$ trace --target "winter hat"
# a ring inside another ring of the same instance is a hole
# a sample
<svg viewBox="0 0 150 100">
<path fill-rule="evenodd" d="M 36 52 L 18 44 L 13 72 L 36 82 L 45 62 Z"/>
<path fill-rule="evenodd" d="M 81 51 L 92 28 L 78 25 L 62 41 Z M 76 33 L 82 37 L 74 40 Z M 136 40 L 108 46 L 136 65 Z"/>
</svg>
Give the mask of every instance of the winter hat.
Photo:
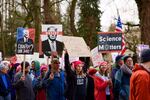
<svg viewBox="0 0 150 100">
<path fill-rule="evenodd" d="M 123 56 L 122 55 L 118 55 L 115 59 L 116 64 L 117 63 L 121 60 Z"/>
<path fill-rule="evenodd" d="M 148 62 L 150 61 L 150 49 L 143 49 L 145 50 L 141 51 L 140 60 L 141 63 Z"/>
<path fill-rule="evenodd" d="M 133 58 L 130 56 L 125 56 L 124 55 L 123 60 L 125 63 L 128 58 Z"/>
<path fill-rule="evenodd" d="M 80 60 L 76 61 L 72 62 L 72 63 L 75 69 L 79 64 L 85 64 Z"/>
<path fill-rule="evenodd" d="M 104 66 L 108 64 L 106 61 L 103 61 L 99 63 L 99 66 Z"/>
<path fill-rule="evenodd" d="M 30 66 L 29 62 L 25 61 L 25 68 L 29 67 Z M 21 67 L 23 70 L 24 61 L 21 63 Z"/>
<path fill-rule="evenodd" d="M 41 73 L 44 69 L 47 70 L 47 65 L 42 65 L 40 69 Z"/>
</svg>

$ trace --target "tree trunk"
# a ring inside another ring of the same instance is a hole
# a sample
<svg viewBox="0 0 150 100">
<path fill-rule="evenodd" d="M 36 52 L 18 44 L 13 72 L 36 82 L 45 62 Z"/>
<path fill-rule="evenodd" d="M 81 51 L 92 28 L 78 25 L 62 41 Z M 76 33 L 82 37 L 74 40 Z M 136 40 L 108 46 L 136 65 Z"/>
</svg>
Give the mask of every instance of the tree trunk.
<svg viewBox="0 0 150 100">
<path fill-rule="evenodd" d="M 2 6 L 2 10 L 1 13 L 2 11 L 1 18 L 1 24 L 0 22 L 1 26 L 1 30 L 2 42 L 2 46 L 3 50 L 2 48 L 3 53 L 3 57 L 5 57 L 6 53 L 5 42 L 4 30 L 3 32 L 4 28 L 3 29 L 4 25 L 3 22 L 4 18 L 3 20 L 4 10 L 4 0 L 2 0 L 2 1 L 1 5 L 2 4 L 1 8 Z"/>
<path fill-rule="evenodd" d="M 35 51 L 38 51 L 39 47 L 39 39 L 41 31 L 41 10 L 40 12 L 41 6 L 41 1 L 39 0 L 34 0 L 32 1 L 34 5 L 34 12 L 33 16 L 35 29 L 36 30 L 35 33 L 35 44 L 34 42 L 35 46 Z"/>
<path fill-rule="evenodd" d="M 150 0 L 135 0 L 137 4 L 139 15 L 140 22 L 141 34 L 141 39 L 142 43 L 150 45 Z"/>
<path fill-rule="evenodd" d="M 54 13 L 51 11 L 53 11 L 51 6 L 50 8 L 50 3 L 51 5 L 50 0 L 44 0 L 44 7 L 43 5 L 44 13 L 44 18 L 45 16 L 44 20 L 45 18 L 44 23 L 47 24 L 51 24 L 49 23 L 54 24 L 56 23 L 53 16 L 54 16 Z M 52 13 L 53 13 L 53 14 L 52 15 Z"/>
<path fill-rule="evenodd" d="M 77 0 L 72 0 L 70 8 L 69 17 L 70 15 L 70 29 L 73 35 L 76 36 L 77 35 L 77 31 L 75 25 L 75 11 Z"/>
</svg>

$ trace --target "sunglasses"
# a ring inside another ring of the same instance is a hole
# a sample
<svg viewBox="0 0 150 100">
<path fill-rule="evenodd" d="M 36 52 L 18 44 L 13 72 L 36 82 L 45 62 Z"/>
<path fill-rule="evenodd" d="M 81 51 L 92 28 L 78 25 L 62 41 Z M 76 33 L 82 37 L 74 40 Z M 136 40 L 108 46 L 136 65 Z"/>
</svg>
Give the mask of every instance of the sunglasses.
<svg viewBox="0 0 150 100">
<path fill-rule="evenodd" d="M 53 62 L 53 64 L 60 64 L 60 62 Z"/>
</svg>

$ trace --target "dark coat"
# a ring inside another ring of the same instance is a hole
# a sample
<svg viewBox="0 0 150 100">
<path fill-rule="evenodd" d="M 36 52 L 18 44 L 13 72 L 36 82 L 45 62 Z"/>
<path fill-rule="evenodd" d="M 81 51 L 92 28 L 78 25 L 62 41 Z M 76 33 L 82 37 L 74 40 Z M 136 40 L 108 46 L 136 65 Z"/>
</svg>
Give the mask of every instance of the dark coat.
<svg viewBox="0 0 150 100">
<path fill-rule="evenodd" d="M 2 74 L 0 71 L 0 96 L 7 96 L 11 91 L 11 84 L 9 76 L 6 74 Z M 3 81 L 2 76 L 3 75 L 5 75 L 8 86 L 7 90 L 6 88 Z"/>
<path fill-rule="evenodd" d="M 67 83 L 67 87 L 65 95 L 68 100 L 75 100 L 76 92 L 79 92 L 77 91 L 76 90 L 77 76 L 75 72 L 71 70 L 71 67 L 69 61 L 69 56 L 66 52 L 65 57 L 65 70 L 67 75 L 66 78 Z M 87 75 L 86 78 L 87 76 L 86 80 L 87 78 L 86 82 L 87 80 L 86 87 L 86 95 L 85 100 L 94 100 L 94 81 L 92 77 L 91 79 L 91 77 Z"/>
<path fill-rule="evenodd" d="M 49 43 L 48 39 L 44 41 L 42 41 L 42 51 L 46 56 L 50 56 L 50 53 L 48 52 L 51 52 L 50 44 Z M 56 40 L 56 50 L 59 56 L 63 55 L 62 54 L 63 48 L 64 48 L 64 44 L 61 42 Z"/>
<path fill-rule="evenodd" d="M 35 97 L 32 86 L 32 81 L 30 76 L 28 73 L 25 77 L 25 80 L 24 81 L 20 80 L 21 76 L 22 76 L 22 72 L 18 73 L 15 75 L 14 85 L 13 83 L 13 85 L 16 90 L 16 100 L 34 100 L 35 98 Z"/>
</svg>

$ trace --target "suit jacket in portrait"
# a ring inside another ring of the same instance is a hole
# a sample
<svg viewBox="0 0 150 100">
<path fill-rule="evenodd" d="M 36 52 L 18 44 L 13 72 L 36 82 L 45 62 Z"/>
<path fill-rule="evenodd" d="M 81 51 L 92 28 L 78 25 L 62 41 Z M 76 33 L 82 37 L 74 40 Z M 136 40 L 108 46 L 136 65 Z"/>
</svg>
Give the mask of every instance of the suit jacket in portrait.
<svg viewBox="0 0 150 100">
<path fill-rule="evenodd" d="M 46 56 L 50 56 L 51 54 L 51 49 L 48 39 L 44 41 L 42 41 L 42 51 Z M 56 50 L 59 56 L 63 55 L 62 54 L 63 48 L 64 48 L 64 44 L 61 42 L 56 40 Z"/>
</svg>

